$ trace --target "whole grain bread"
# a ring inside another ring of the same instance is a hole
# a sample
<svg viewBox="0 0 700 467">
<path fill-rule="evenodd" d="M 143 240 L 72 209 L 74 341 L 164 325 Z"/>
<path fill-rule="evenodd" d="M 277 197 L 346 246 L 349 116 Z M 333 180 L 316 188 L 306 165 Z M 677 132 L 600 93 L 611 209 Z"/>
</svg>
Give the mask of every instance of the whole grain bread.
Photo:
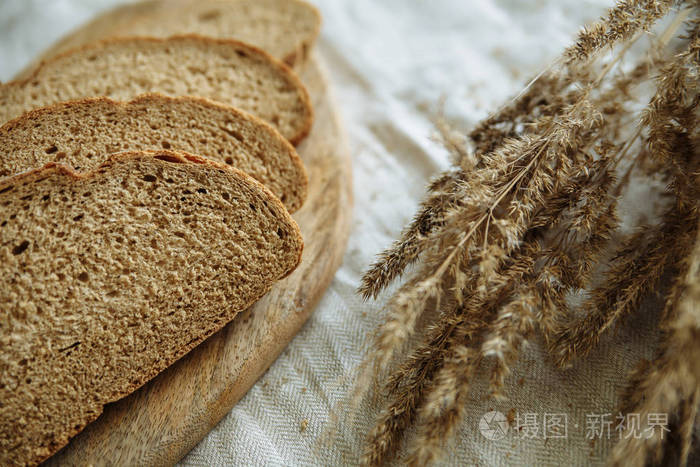
<svg viewBox="0 0 700 467">
<path fill-rule="evenodd" d="M 320 15 L 317 9 L 308 3 L 300 0 L 151 0 L 123 5 L 108 11 L 82 26 L 58 42 L 43 55 L 44 59 L 75 47 L 102 39 L 115 37 L 142 36 L 167 37 L 177 34 L 194 33 L 212 37 L 236 39 L 259 48 L 292 66 L 303 62 L 320 32 Z"/>
<path fill-rule="evenodd" d="M 236 109 L 201 98 L 187 97 L 170 97 L 158 94 L 146 94 L 124 103 L 105 98 L 90 98 L 51 105 L 28 112 L 0 127 L 0 177 L 5 177 L 53 162 L 57 162 L 83 172 L 93 170 L 104 162 L 109 154 L 126 151 L 172 149 L 200 155 L 240 169 L 265 185 L 282 201 L 290 212 L 296 211 L 303 203 L 306 196 L 308 181 L 305 169 L 295 149 L 273 128 L 259 119 Z"/>
<path fill-rule="evenodd" d="M 171 151 L 123 153 L 113 156 L 94 171 L 82 175 L 56 163 L 0 181 L 0 272 L 2 276 L 0 336 L 0 465 L 36 464 L 59 449 L 101 413 L 104 405 L 132 392 L 198 344 L 267 292 L 275 281 L 291 273 L 299 263 L 303 246 L 299 229 L 277 198 L 266 188 L 242 172 L 201 158 Z"/>
<path fill-rule="evenodd" d="M 189 35 L 165 39 L 147 38 L 112 39 L 74 49 L 45 61 L 26 78 L 0 85 L 0 123 L 4 123 L 29 110 L 59 102 L 88 97 L 104 96 L 119 100 L 128 100 L 145 92 L 157 92 L 171 96 L 199 96 L 239 108 L 272 124 L 282 135 L 293 143 L 298 143 L 309 132 L 312 120 L 312 110 L 308 94 L 296 75 L 285 65 L 262 51 L 237 41 Z"/>
</svg>

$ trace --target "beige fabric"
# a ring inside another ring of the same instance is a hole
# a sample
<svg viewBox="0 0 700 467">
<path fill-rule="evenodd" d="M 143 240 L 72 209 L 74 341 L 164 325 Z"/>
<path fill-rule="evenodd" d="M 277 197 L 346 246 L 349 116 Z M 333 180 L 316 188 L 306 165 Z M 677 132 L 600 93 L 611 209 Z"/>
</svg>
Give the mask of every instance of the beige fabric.
<svg viewBox="0 0 700 467">
<path fill-rule="evenodd" d="M 355 224 L 344 262 L 312 318 L 264 377 L 197 447 L 180 462 L 184 466 L 313 465 L 355 465 L 362 441 L 371 424 L 376 408 L 362 406 L 353 426 L 342 426 L 333 447 L 318 450 L 315 442 L 329 416 L 329 409 L 343 399 L 378 319 L 381 302 L 363 303 L 355 293 L 360 275 L 377 253 L 389 245 L 412 214 L 429 178 L 448 165 L 447 153 L 431 139 L 435 103 L 444 95 L 447 99 L 447 115 L 466 129 L 520 89 L 525 80 L 555 58 L 583 24 L 598 17 L 612 0 L 540 0 L 532 3 L 516 0 L 451 1 L 445 0 L 317 0 L 324 19 L 320 50 L 328 64 L 354 155 Z M 604 438 L 593 443 L 586 439 L 587 414 L 612 413 L 613 425 L 617 391 L 624 385 L 625 373 L 641 358 L 653 355 L 653 312 L 644 317 L 632 317 L 618 336 L 607 336 L 598 350 L 571 370 L 562 373 L 544 359 L 537 344 L 528 349 L 508 381 L 507 402 L 483 401 L 486 388 L 481 379 L 475 385 L 467 419 L 445 465 L 600 465 L 612 442 Z M 0 4 L 0 79 L 6 80 L 53 38 L 112 1 L 63 0 L 54 2 L 9 0 Z M 521 415 L 537 413 L 540 437 L 525 440 L 512 430 L 503 440 L 491 441 L 481 435 L 477 424 L 484 413 L 494 409 L 506 414 L 513 409 Z M 544 414 L 567 414 L 568 438 L 545 440 L 541 435 Z"/>
</svg>

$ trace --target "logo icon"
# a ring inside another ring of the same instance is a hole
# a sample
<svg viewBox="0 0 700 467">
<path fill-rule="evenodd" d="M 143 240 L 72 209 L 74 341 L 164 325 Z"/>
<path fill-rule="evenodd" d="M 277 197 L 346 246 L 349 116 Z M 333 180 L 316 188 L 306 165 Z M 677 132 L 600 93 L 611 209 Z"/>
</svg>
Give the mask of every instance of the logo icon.
<svg viewBox="0 0 700 467">
<path fill-rule="evenodd" d="M 509 426 L 506 416 L 499 411 L 491 411 L 484 414 L 481 418 L 479 424 L 479 430 L 484 437 L 490 440 L 499 440 L 504 438 L 508 432 Z"/>
</svg>

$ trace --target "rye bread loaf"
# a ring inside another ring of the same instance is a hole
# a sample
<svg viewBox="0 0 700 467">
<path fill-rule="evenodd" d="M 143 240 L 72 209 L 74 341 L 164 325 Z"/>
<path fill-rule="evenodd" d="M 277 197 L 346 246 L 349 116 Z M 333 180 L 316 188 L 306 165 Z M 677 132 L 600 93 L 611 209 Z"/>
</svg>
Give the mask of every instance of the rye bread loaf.
<svg viewBox="0 0 700 467">
<path fill-rule="evenodd" d="M 178 34 L 194 33 L 212 37 L 236 39 L 262 49 L 291 66 L 303 62 L 320 31 L 320 16 L 316 8 L 306 2 L 298 0 L 150 0 L 119 6 L 100 15 L 68 35 L 43 54 L 43 59 L 80 45 L 111 37 L 143 36 L 166 37 Z"/>
<path fill-rule="evenodd" d="M 91 98 L 52 105 L 31 111 L 0 127 L 0 178 L 43 166 L 50 162 L 58 162 L 80 171 L 91 171 L 104 162 L 109 154 L 126 151 L 171 149 L 199 155 L 238 168 L 267 186 L 285 205 L 290 212 L 294 212 L 302 205 L 306 195 L 308 181 L 305 169 L 295 149 L 273 128 L 259 119 L 233 108 L 200 98 L 188 97 L 175 98 L 157 94 L 146 94 L 124 104 L 107 98 Z"/>
<path fill-rule="evenodd" d="M 72 50 L 45 61 L 26 78 L 0 85 L 0 125 L 29 110 L 59 102 L 88 97 L 104 96 L 123 101 L 147 92 L 156 92 L 171 96 L 200 96 L 241 109 L 270 123 L 289 141 L 296 144 L 309 132 L 312 120 L 312 111 L 308 94 L 296 75 L 285 65 L 260 50 L 234 40 L 215 39 L 192 35 L 172 37 L 168 39 L 132 38 L 107 40 Z"/>
<path fill-rule="evenodd" d="M 103 405 L 131 393 L 224 325 L 268 291 L 273 283 L 291 273 L 300 261 L 303 245 L 298 227 L 278 200 L 262 185 L 240 171 L 194 156 L 169 151 L 124 153 L 113 156 L 92 173 L 80 174 L 53 162 L 42 168 L 0 181 L 0 273 L 2 277 L 0 331 L 0 465 L 36 464 L 57 450 L 102 412 Z"/>
</svg>

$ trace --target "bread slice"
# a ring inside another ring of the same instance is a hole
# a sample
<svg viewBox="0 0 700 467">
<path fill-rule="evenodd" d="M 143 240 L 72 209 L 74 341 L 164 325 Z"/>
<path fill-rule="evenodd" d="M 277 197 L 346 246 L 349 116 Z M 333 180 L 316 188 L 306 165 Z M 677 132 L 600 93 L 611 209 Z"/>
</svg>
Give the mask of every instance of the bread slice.
<svg viewBox="0 0 700 467">
<path fill-rule="evenodd" d="M 52 105 L 31 111 L 0 127 L 0 177 L 16 174 L 55 161 L 80 171 L 91 171 L 104 162 L 109 154 L 123 151 L 149 149 L 172 149 L 200 155 L 235 167 L 245 172 L 268 187 L 285 205 L 290 212 L 294 212 L 302 205 L 306 195 L 308 181 L 305 169 L 295 149 L 273 128 L 259 119 L 230 107 L 200 98 L 188 97 L 169 97 L 157 94 L 146 94 L 124 104 L 107 98 L 91 98 Z"/>
<path fill-rule="evenodd" d="M 220 328 L 266 293 L 274 282 L 290 274 L 300 262 L 303 245 L 299 229 L 277 198 L 266 188 L 242 172 L 195 156 L 168 151 L 123 153 L 112 157 L 94 171 L 82 175 L 56 163 L 0 181 L 0 274 L 4 280 L 0 292 L 0 402 L 0 465 L 36 464 L 53 453 L 102 412 L 103 406 L 132 392 Z"/>
<path fill-rule="evenodd" d="M 104 96 L 125 101 L 145 92 L 157 92 L 172 96 L 196 95 L 239 108 L 272 124 L 282 135 L 293 143 L 297 143 L 309 132 L 312 119 L 312 110 L 307 92 L 295 74 L 285 65 L 259 50 L 234 40 L 213 39 L 197 36 L 180 36 L 167 39 L 135 38 L 109 40 L 72 50 L 46 61 L 24 80 L 13 81 L 0 86 L 0 124 L 17 117 L 26 111 L 58 102 L 87 97 Z"/>
<path fill-rule="evenodd" d="M 82 26 L 59 42 L 44 54 L 45 58 L 80 45 L 111 37 L 142 36 L 167 37 L 178 34 L 194 33 L 212 37 L 236 39 L 262 49 L 291 66 L 301 63 L 305 60 L 320 31 L 320 15 L 317 9 L 304 1 L 296 0 L 152 0 L 122 5 L 109 11 Z"/>
</svg>

